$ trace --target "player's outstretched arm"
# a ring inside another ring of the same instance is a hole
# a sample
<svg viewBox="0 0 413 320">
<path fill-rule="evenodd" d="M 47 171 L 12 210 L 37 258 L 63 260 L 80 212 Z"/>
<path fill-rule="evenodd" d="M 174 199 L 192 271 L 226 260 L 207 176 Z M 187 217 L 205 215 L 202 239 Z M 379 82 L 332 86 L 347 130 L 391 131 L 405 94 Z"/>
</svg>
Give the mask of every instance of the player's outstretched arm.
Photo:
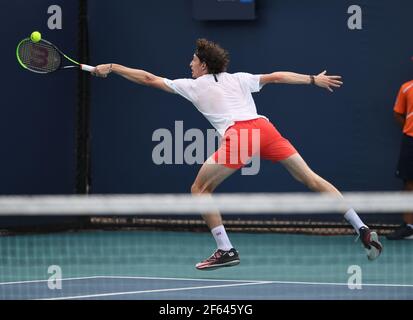
<svg viewBox="0 0 413 320">
<path fill-rule="evenodd" d="M 173 90 L 164 83 L 164 78 L 154 75 L 146 71 L 142 70 L 129 68 L 121 65 L 115 64 L 104 64 L 96 67 L 94 74 L 99 77 L 107 77 L 109 73 L 114 73 L 119 75 L 133 82 L 143 85 L 152 87 L 163 90 L 168 92 L 173 93 Z"/>
<path fill-rule="evenodd" d="M 270 74 L 266 74 L 261 76 L 260 83 L 263 85 L 271 83 L 299 84 L 314 84 L 318 86 L 326 89 L 333 92 L 333 88 L 339 88 L 343 83 L 341 80 L 341 76 L 332 76 L 326 75 L 327 70 L 315 76 L 301 74 L 290 72 L 275 72 Z"/>
</svg>

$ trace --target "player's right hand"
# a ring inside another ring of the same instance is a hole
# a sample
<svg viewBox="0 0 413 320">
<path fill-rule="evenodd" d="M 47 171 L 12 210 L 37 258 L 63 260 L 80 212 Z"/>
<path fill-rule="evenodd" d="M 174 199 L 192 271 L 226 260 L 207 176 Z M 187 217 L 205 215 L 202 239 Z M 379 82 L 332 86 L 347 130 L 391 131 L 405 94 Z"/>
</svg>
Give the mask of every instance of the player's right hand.
<svg viewBox="0 0 413 320">
<path fill-rule="evenodd" d="M 112 71 L 112 64 L 103 64 L 97 66 L 92 74 L 95 76 L 103 78 L 106 78 Z"/>
</svg>

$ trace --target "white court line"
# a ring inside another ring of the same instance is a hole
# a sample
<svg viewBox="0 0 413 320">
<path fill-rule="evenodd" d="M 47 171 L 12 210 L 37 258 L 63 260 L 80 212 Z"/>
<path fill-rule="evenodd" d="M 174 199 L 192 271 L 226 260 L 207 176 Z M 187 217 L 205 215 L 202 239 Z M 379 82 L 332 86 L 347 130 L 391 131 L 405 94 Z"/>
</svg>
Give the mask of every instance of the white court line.
<svg viewBox="0 0 413 320">
<path fill-rule="evenodd" d="M 185 278 L 177 278 L 155 277 L 150 277 L 128 276 L 90 276 L 88 277 L 66 278 L 60 280 L 64 281 L 79 280 L 102 279 L 135 279 L 140 280 L 138 279 L 147 280 L 167 280 L 184 281 L 219 282 L 237 282 L 248 283 L 252 282 L 257 283 L 261 282 L 265 283 L 269 281 L 261 280 L 238 280 L 216 279 L 207 279 Z M 0 283 L 0 285 L 25 284 L 28 283 L 37 283 L 48 282 L 49 280 L 41 279 L 43 280 L 30 280 L 24 281 L 6 282 Z"/>
<path fill-rule="evenodd" d="M 135 279 L 140 280 L 138 279 L 147 280 L 166 280 L 185 281 L 216 282 L 232 282 L 251 283 L 251 282 L 258 283 L 264 283 L 271 282 L 271 280 L 242 280 L 220 279 L 213 279 L 191 278 L 180 278 L 158 277 L 150 277 L 130 276 L 99 276 L 100 278 L 119 279 Z"/>
<path fill-rule="evenodd" d="M 74 296 L 53 298 L 49 298 L 39 299 L 40 300 L 64 300 L 75 299 L 92 298 L 113 296 L 126 295 L 139 294 L 163 292 L 185 291 L 202 289 L 219 288 L 235 287 L 244 286 L 255 285 L 274 284 L 288 284 L 311 285 L 325 285 L 346 286 L 349 284 L 345 283 L 329 283 L 307 282 L 299 282 L 277 281 L 261 281 L 259 282 L 254 282 L 222 285 L 206 286 L 190 287 L 161 289 L 147 290 L 124 292 L 119 292 L 99 294 L 94 294 L 78 296 Z M 378 284 L 361 284 L 364 286 L 377 286 L 400 287 L 413 287 L 413 285 L 407 285 L 385 284 L 386 285 Z"/>
<path fill-rule="evenodd" d="M 233 279 L 235 280 L 227 279 L 213 279 L 191 278 L 178 278 L 156 277 L 125 276 L 92 276 L 88 277 L 66 278 L 61 280 L 64 281 L 78 280 L 101 279 L 126 279 L 159 280 L 182 281 L 188 281 L 211 282 L 238 282 L 248 284 L 254 283 L 255 284 L 277 284 L 318 285 L 346 286 L 348 286 L 348 283 L 307 282 L 303 281 L 289 281 L 267 280 L 245 280 Z M 413 287 L 413 284 L 380 284 L 362 283 L 363 286 L 382 287 Z M 31 283 L 35 283 L 48 282 L 48 280 L 31 280 L 27 281 L 23 281 L 9 282 L 0 283 L 0 285 L 20 284 Z"/>
<path fill-rule="evenodd" d="M 19 284 L 38 283 L 47 282 L 50 280 L 46 279 L 41 279 L 43 280 L 28 280 L 22 281 L 6 282 L 0 283 L 0 285 L 6 285 Z M 83 280 L 99 278 L 101 276 L 91 276 L 89 277 L 82 277 L 66 278 L 60 279 L 63 281 L 79 280 Z"/>
<path fill-rule="evenodd" d="M 126 292 L 107 293 L 101 294 L 95 294 L 78 296 L 60 297 L 56 298 L 52 298 L 38 299 L 39 300 L 62 300 L 75 299 L 90 298 L 101 297 L 114 296 L 125 295 L 150 293 L 161 292 L 184 291 L 203 289 L 220 288 L 228 287 L 243 286 L 251 285 L 264 284 L 261 282 L 259 283 L 248 283 L 230 284 L 222 285 L 206 286 L 192 287 L 176 288 L 162 289 L 146 290 Z"/>
<path fill-rule="evenodd" d="M 307 282 L 289 281 L 267 280 L 238 280 L 216 279 L 202 279 L 180 278 L 174 278 L 152 277 L 146 277 L 124 276 L 98 276 L 102 278 L 125 279 L 132 279 L 165 280 L 192 281 L 202 281 L 209 282 L 207 281 L 218 282 L 233 282 L 250 283 L 252 282 L 256 284 L 288 284 L 311 285 L 327 285 L 344 286 L 348 286 L 348 283 L 336 283 L 314 282 Z M 413 287 L 413 284 L 371 284 L 367 283 L 361 285 L 365 286 L 400 287 Z"/>
<path fill-rule="evenodd" d="M 287 281 L 268 281 L 261 284 L 289 284 L 296 285 L 294 284 L 301 285 L 322 285 L 341 286 L 347 286 L 350 284 L 346 283 L 334 283 L 314 282 L 307 282 Z M 413 287 L 413 284 L 379 284 L 365 283 L 361 283 L 362 286 L 381 287 Z"/>
</svg>

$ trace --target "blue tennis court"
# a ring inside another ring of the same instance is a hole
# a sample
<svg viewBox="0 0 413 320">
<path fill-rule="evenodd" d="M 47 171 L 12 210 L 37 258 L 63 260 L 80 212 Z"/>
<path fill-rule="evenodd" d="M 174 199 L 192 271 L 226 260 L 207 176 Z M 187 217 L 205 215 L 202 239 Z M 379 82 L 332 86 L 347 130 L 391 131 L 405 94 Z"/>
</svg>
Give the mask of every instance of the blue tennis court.
<svg viewBox="0 0 413 320">
<path fill-rule="evenodd" d="M 46 280 L 0 283 L 0 293 L 3 299 L 22 299 L 61 300 L 103 300 L 107 299 L 114 300 L 212 300 L 332 300 L 354 300 L 358 299 L 367 300 L 381 300 L 386 299 L 409 300 L 413 299 L 413 285 L 393 284 L 364 284 L 361 290 L 354 289 L 350 290 L 347 284 L 341 283 L 325 283 L 270 281 L 223 280 L 163 278 L 98 276 L 81 278 L 63 279 L 62 290 L 49 290 Z"/>
<path fill-rule="evenodd" d="M 377 261 L 368 261 L 359 242 L 355 244 L 353 236 L 329 236 L 232 233 L 241 256 L 240 266 L 212 271 L 198 271 L 193 267 L 198 258 L 209 253 L 210 247 L 209 234 L 189 232 L 108 231 L 0 237 L 2 259 L 0 265 L 0 299 L 37 299 L 184 300 L 381 300 L 413 300 L 413 277 L 410 270 L 413 264 L 409 241 L 396 243 L 383 240 L 386 250 Z M 358 266 L 362 272 L 360 289 L 349 287 L 349 266 Z M 61 267 L 61 289 L 50 289 L 49 284 L 56 280 L 47 271 L 52 264 Z"/>
</svg>

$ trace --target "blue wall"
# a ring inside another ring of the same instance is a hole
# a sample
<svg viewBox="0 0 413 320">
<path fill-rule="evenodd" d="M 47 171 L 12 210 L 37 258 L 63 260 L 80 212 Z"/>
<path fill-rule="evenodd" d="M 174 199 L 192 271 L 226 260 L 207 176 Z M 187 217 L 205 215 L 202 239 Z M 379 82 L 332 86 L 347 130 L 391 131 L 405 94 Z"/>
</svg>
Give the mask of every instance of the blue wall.
<svg viewBox="0 0 413 320">
<path fill-rule="evenodd" d="M 2 67 L 0 121 L 0 143 L 1 147 L 0 168 L 0 194 L 50 194 L 73 193 L 75 180 L 75 118 L 77 79 L 76 72 L 60 72 L 46 76 L 27 72 L 18 65 L 16 58 L 16 47 L 20 40 L 29 36 L 34 29 L 42 32 L 44 38 L 55 43 L 70 55 L 77 56 L 77 2 L 58 0 L 52 2 L 45 0 L 28 1 L 24 0 L 1 1 L 0 19 L 1 27 L 1 52 Z M 63 14 L 63 30 L 50 31 L 47 26 L 48 15 L 46 10 L 52 4 L 61 5 Z"/>
<path fill-rule="evenodd" d="M 231 72 L 243 71 L 257 73 L 285 70 L 307 73 L 316 73 L 326 69 L 332 74 L 341 74 L 346 84 L 333 94 L 318 88 L 281 85 L 269 86 L 255 96 L 259 112 L 269 117 L 286 137 L 291 140 L 312 168 L 343 190 L 398 190 L 402 185 L 394 176 L 399 147 L 400 133 L 392 118 L 392 109 L 399 86 L 412 77 L 413 67 L 409 57 L 413 54 L 413 43 L 411 39 L 413 3 L 404 0 L 360 1 L 329 1 L 257 0 L 257 21 L 239 22 L 201 22 L 193 20 L 190 0 L 159 1 L 126 1 L 90 0 L 89 12 L 92 64 L 115 62 L 144 69 L 169 78 L 190 77 L 189 64 L 197 37 L 206 37 L 219 42 L 232 53 Z M 0 137 L 2 149 L 0 172 L 0 194 L 43 194 L 72 193 L 74 189 L 75 165 L 75 139 L 76 73 L 71 72 L 42 76 L 23 71 L 15 60 L 15 48 L 19 40 L 36 28 L 70 55 L 76 56 L 77 1 L 56 0 L 52 2 L 44 0 L 30 1 L 2 1 L 0 13 L 2 28 L 2 48 L 0 52 L 3 69 Z M 186 128 L 210 129 L 209 123 L 183 98 L 133 84 L 114 76 L 106 80 L 92 79 L 92 104 L 93 192 L 102 193 L 188 192 L 200 165 L 157 166 L 152 163 L 152 133 L 159 128 L 174 128 L 174 120 L 183 120 Z M 290 178 L 281 166 L 263 162 L 259 176 L 233 176 L 221 186 L 220 191 L 301 191 L 306 189 Z M 360 4 L 364 13 L 363 31 L 349 31 L 347 27 L 347 8 L 352 4 Z M 54 3 L 63 8 L 63 31 L 52 31 L 47 28 L 47 7 Z"/>
<path fill-rule="evenodd" d="M 307 86 L 274 85 L 265 87 L 255 98 L 260 113 L 269 117 L 279 129 L 296 147 L 314 170 L 344 191 L 363 190 L 398 190 L 402 184 L 394 176 L 399 149 L 400 131 L 393 120 L 392 108 L 400 85 L 412 77 L 413 67 L 409 57 L 413 55 L 413 43 L 411 39 L 413 3 L 403 0 L 339 1 L 257 0 L 257 21 L 239 22 L 199 22 L 192 18 L 191 1 L 183 0 L 167 1 L 124 1 L 117 5 L 107 0 L 90 0 L 90 21 L 92 60 L 93 64 L 113 62 L 144 69 L 167 78 L 190 77 L 189 63 L 193 53 L 195 40 L 199 37 L 206 37 L 219 42 L 232 53 L 230 72 L 244 71 L 254 73 L 262 73 L 284 70 L 313 74 L 327 69 L 329 73 L 342 75 L 345 83 L 341 89 L 332 94 L 325 90 Z M 191 104 L 181 97 L 136 85 L 116 76 L 105 80 L 93 79 L 93 191 L 98 193 L 188 192 L 200 166 L 179 165 L 157 166 L 152 163 L 152 150 L 156 143 L 151 141 L 152 132 L 159 128 L 174 129 L 174 120 L 183 120 L 185 129 L 196 128 L 206 129 L 211 127 Z M 293 180 L 281 166 L 263 162 L 259 176 L 233 176 L 220 187 L 221 192 L 250 191 L 302 191 L 306 189 Z M 359 4 L 363 10 L 363 31 L 350 31 L 347 27 L 347 8 L 353 4 Z"/>
</svg>

